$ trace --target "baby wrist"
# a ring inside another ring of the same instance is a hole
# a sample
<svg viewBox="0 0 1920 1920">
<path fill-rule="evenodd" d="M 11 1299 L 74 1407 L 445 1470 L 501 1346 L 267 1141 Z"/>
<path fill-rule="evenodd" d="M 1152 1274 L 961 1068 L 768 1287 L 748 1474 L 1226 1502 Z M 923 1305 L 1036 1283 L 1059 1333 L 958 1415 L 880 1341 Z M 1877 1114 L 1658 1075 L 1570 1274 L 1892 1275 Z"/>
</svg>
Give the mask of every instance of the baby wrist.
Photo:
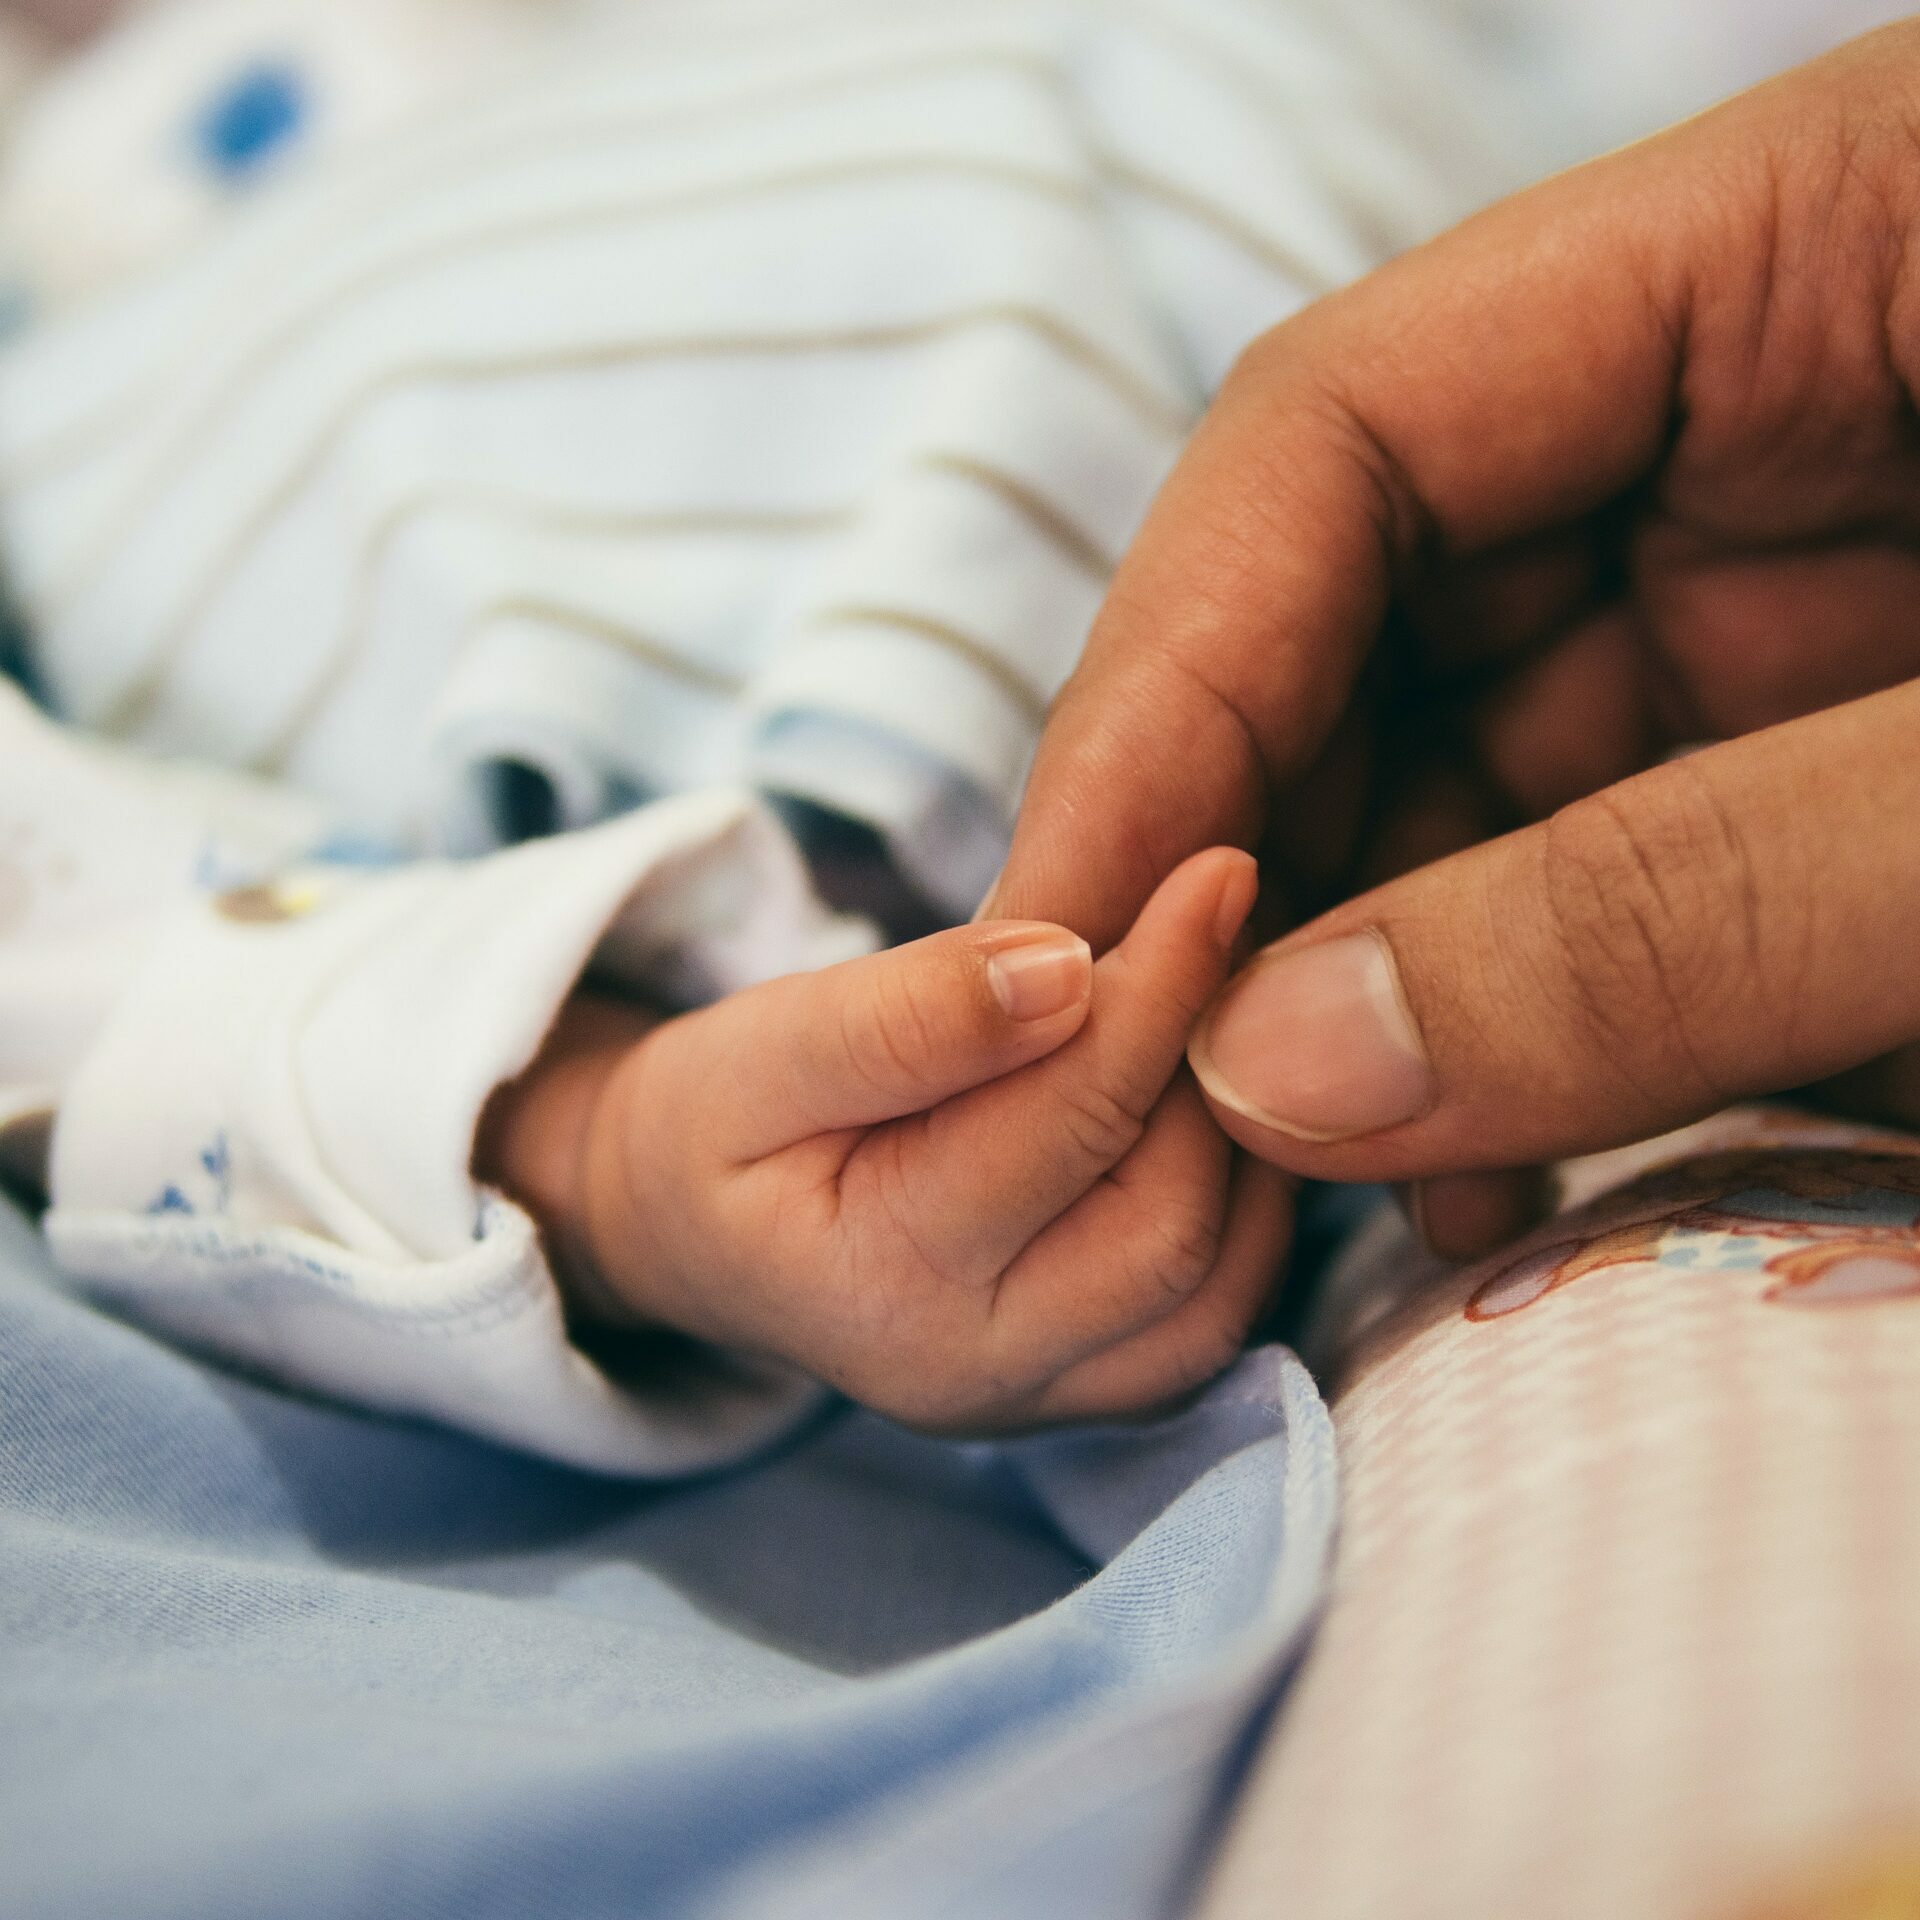
<svg viewBox="0 0 1920 1920">
<path fill-rule="evenodd" d="M 582 993 L 567 1003 L 539 1056 L 523 1075 L 497 1090 L 482 1119 L 475 1152 L 475 1177 L 521 1206 L 536 1222 L 571 1317 L 606 1326 L 633 1328 L 648 1320 L 610 1276 L 597 1248 L 592 1223 L 607 1210 L 596 1203 L 593 1188 L 607 1179 L 606 1156 L 595 1150 L 602 1135 L 616 1126 L 607 1094 L 624 1064 L 659 1023 L 658 1017 L 625 1002 Z"/>
</svg>

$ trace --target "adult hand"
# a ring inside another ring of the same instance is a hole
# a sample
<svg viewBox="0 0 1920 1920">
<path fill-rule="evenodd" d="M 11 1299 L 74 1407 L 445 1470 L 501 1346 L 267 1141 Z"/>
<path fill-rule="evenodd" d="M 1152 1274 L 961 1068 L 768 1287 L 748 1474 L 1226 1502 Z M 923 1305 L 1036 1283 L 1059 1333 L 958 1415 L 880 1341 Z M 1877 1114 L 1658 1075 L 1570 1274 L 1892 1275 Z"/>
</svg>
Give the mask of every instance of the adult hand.
<svg viewBox="0 0 1920 1920">
<path fill-rule="evenodd" d="M 1195 1040 L 1194 1061 L 1226 1130 L 1269 1161 L 1327 1179 L 1423 1181 L 1428 1235 L 1444 1252 L 1476 1252 L 1522 1224 L 1529 1182 L 1505 1171 L 1649 1135 L 1736 1099 L 1822 1080 L 1920 1041 L 1920 22 L 1889 29 L 1664 135 L 1536 187 L 1277 328 L 1246 353 L 1148 520 L 1047 730 L 994 912 L 1064 921 L 1104 946 L 1182 856 L 1218 841 L 1254 846 L 1289 934 L 1231 984 Z M 1912 1054 L 1854 1076 L 1851 1091 L 1920 1118 Z"/>
</svg>

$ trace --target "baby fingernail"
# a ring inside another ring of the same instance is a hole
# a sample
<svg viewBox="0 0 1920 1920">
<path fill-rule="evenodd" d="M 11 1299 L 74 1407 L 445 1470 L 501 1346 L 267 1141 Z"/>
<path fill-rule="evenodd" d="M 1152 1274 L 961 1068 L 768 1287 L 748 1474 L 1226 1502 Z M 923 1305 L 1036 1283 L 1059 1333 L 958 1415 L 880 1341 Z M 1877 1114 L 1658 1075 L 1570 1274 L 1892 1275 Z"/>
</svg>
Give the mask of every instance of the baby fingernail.
<svg viewBox="0 0 1920 1920">
<path fill-rule="evenodd" d="M 988 959 L 988 982 L 1002 1010 L 1016 1022 L 1033 1022 L 1057 1015 L 1081 1003 L 1090 991 L 1093 961 L 1087 941 L 1062 932 L 998 951 Z"/>
<path fill-rule="evenodd" d="M 1201 1031 L 1194 1049 L 1194 1067 L 1207 1091 L 1220 1103 L 1262 1125 L 1309 1141 L 1328 1142 L 1362 1137 L 1415 1118 L 1433 1103 L 1436 1082 L 1419 1032 L 1403 999 L 1391 951 L 1380 936 L 1365 932 L 1258 960 L 1226 993 Z"/>
</svg>

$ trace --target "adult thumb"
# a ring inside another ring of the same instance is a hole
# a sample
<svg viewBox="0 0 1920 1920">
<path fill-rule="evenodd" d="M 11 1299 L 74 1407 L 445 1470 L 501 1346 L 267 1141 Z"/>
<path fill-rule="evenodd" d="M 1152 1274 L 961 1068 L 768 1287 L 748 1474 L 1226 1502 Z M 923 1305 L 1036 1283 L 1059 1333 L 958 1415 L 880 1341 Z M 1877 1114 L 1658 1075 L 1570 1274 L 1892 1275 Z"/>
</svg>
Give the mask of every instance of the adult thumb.
<svg viewBox="0 0 1920 1920">
<path fill-rule="evenodd" d="M 1920 682 L 1692 753 L 1577 803 L 1544 823 L 1484 844 L 1360 897 L 1266 951 L 1225 990 L 1196 1031 L 1192 1062 L 1223 1126 L 1255 1154 L 1302 1174 L 1338 1180 L 1401 1180 L 1531 1165 L 1652 1136 L 1737 1100 L 1814 1082 L 1920 1037 Z"/>
</svg>

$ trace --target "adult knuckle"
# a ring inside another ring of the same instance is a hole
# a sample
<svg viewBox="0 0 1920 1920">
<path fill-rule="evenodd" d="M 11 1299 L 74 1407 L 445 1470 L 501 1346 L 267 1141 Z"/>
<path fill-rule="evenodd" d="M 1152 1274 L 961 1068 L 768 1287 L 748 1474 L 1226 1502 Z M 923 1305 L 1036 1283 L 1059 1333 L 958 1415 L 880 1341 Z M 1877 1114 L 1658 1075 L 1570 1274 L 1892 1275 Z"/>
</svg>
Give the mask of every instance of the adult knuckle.
<svg viewBox="0 0 1920 1920">
<path fill-rule="evenodd" d="M 1723 808 L 1710 784 L 1678 762 L 1619 790 L 1595 794 L 1563 810 L 1549 821 L 1544 842 L 1544 895 L 1550 932 L 1569 987 L 1569 1011 L 1583 1023 L 1596 1052 L 1611 1062 L 1646 1059 L 1669 1087 L 1678 1072 L 1709 1088 L 1714 1079 L 1698 1046 L 1701 1032 L 1731 990 L 1752 990 L 1760 932 L 1753 865 L 1739 823 Z"/>
</svg>

